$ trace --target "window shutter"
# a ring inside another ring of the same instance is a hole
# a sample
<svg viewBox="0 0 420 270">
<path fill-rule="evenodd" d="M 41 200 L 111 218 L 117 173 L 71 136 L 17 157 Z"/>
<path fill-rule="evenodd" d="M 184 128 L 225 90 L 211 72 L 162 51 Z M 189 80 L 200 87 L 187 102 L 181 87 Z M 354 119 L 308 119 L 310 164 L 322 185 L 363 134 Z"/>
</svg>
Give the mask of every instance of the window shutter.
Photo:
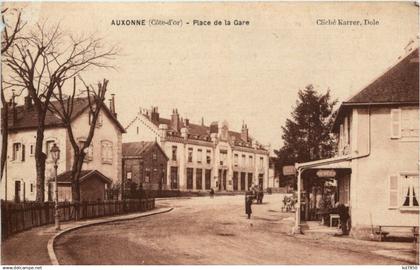
<svg viewBox="0 0 420 270">
<path fill-rule="evenodd" d="M 21 161 L 25 161 L 25 146 L 26 145 L 22 144 L 22 152 Z"/>
<path fill-rule="evenodd" d="M 88 155 L 87 153 L 88 159 L 89 161 L 93 160 L 93 145 L 91 144 L 88 148 Z"/>
<path fill-rule="evenodd" d="M 391 138 L 400 138 L 401 136 L 401 109 L 391 109 Z"/>
<path fill-rule="evenodd" d="M 394 175 L 389 177 L 389 208 L 397 208 L 399 207 L 398 190 L 398 176 Z"/>
</svg>

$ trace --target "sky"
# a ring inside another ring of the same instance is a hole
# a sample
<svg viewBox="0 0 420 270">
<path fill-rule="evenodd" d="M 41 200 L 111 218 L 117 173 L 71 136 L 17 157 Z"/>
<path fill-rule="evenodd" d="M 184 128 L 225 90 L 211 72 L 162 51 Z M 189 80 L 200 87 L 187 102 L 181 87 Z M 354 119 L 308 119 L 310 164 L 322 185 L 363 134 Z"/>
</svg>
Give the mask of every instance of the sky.
<svg viewBox="0 0 420 270">
<path fill-rule="evenodd" d="M 92 33 L 104 37 L 105 45 L 117 44 L 120 49 L 119 54 L 111 64 L 115 66 L 115 70 L 95 69 L 87 71 L 83 76 L 86 81 L 94 83 L 105 78 L 110 79 L 108 93 L 116 93 L 116 108 L 120 122 L 125 126 L 134 118 L 140 107 L 145 108 L 157 106 L 162 117 L 169 118 L 173 108 L 177 108 L 181 116 L 189 118 L 191 122 L 200 123 L 203 116 L 205 124 L 226 120 L 231 130 L 240 131 L 243 120 L 248 125 L 250 134 L 264 145 L 271 144 L 271 150 L 281 148 L 281 127 L 292 111 L 297 98 L 297 91 L 312 83 L 320 93 L 330 89 L 332 96 L 342 102 L 362 89 L 397 62 L 398 57 L 404 55 L 404 48 L 410 40 L 418 40 L 418 7 L 408 2 L 316 2 L 204 3 L 144 3 L 35 3 L 25 4 L 25 17 L 30 28 L 35 22 L 59 23 L 63 29 L 73 34 Z M 248 26 L 197 26 L 192 24 L 194 20 L 224 21 L 249 20 Z M 112 20 L 145 19 L 147 26 L 112 26 Z M 182 26 L 148 26 L 149 19 L 182 21 Z M 359 20 L 363 23 L 365 19 L 379 21 L 377 25 L 337 25 L 338 20 Z M 318 25 L 317 20 L 335 20 L 336 25 Z"/>
</svg>

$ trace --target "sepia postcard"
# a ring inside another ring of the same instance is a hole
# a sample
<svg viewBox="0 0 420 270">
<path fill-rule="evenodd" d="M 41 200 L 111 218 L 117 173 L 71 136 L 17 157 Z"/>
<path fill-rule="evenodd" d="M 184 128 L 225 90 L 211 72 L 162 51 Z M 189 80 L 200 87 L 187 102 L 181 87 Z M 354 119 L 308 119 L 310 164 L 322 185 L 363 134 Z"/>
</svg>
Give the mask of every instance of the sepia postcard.
<svg viewBox="0 0 420 270">
<path fill-rule="evenodd" d="M 1 63 L 1 269 L 52 269 L 85 265 L 117 268 L 122 265 L 139 266 L 235 266 L 316 267 L 320 265 L 392 265 L 397 269 L 417 269 L 419 262 L 419 36 L 419 3 L 414 1 L 302 2 L 39 2 L 2 2 Z"/>
</svg>

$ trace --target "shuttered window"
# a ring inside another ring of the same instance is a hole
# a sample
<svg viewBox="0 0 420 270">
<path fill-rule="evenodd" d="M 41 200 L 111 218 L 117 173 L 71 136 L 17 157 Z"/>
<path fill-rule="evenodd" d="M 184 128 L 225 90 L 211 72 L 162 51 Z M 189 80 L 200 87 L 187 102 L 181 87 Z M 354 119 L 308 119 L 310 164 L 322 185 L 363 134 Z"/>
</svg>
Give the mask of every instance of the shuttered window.
<svg viewBox="0 0 420 270">
<path fill-rule="evenodd" d="M 401 136 L 401 109 L 391 109 L 391 138 L 400 138 Z"/>
<path fill-rule="evenodd" d="M 394 175 L 389 177 L 389 208 L 397 208 L 399 207 L 398 190 L 398 176 Z"/>
<path fill-rule="evenodd" d="M 113 160 L 113 146 L 112 142 L 108 141 L 102 141 L 101 144 L 101 151 L 102 163 L 111 164 L 112 164 Z"/>
</svg>

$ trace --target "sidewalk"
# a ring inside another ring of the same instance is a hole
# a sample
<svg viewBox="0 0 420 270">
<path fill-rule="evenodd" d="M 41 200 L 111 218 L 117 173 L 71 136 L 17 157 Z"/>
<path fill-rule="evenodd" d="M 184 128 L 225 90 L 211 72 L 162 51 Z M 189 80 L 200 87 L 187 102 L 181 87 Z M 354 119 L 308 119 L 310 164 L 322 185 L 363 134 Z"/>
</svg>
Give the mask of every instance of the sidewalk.
<svg viewBox="0 0 420 270">
<path fill-rule="evenodd" d="M 88 226 L 115 221 L 128 220 L 167 212 L 172 210 L 172 208 L 168 208 L 157 208 L 153 210 L 145 212 L 100 218 L 75 222 L 67 222 L 61 224 L 61 231 L 57 233 L 55 230 L 54 225 L 48 225 L 31 229 L 12 236 L 3 242 L 1 246 L 1 265 L 51 265 L 52 263 L 50 255 L 54 258 L 56 254 L 51 254 L 52 242 L 56 235 L 78 228 Z"/>
<path fill-rule="evenodd" d="M 298 239 L 307 240 L 322 244 L 336 247 L 338 249 L 344 249 L 349 250 L 355 252 L 366 253 L 368 252 L 386 257 L 399 260 L 404 261 L 411 264 L 418 264 L 414 243 L 412 242 L 386 242 L 372 241 L 360 240 L 353 238 L 349 236 L 343 236 L 339 237 L 321 233 L 317 234 L 312 233 L 304 235 L 294 235 Z"/>
</svg>

